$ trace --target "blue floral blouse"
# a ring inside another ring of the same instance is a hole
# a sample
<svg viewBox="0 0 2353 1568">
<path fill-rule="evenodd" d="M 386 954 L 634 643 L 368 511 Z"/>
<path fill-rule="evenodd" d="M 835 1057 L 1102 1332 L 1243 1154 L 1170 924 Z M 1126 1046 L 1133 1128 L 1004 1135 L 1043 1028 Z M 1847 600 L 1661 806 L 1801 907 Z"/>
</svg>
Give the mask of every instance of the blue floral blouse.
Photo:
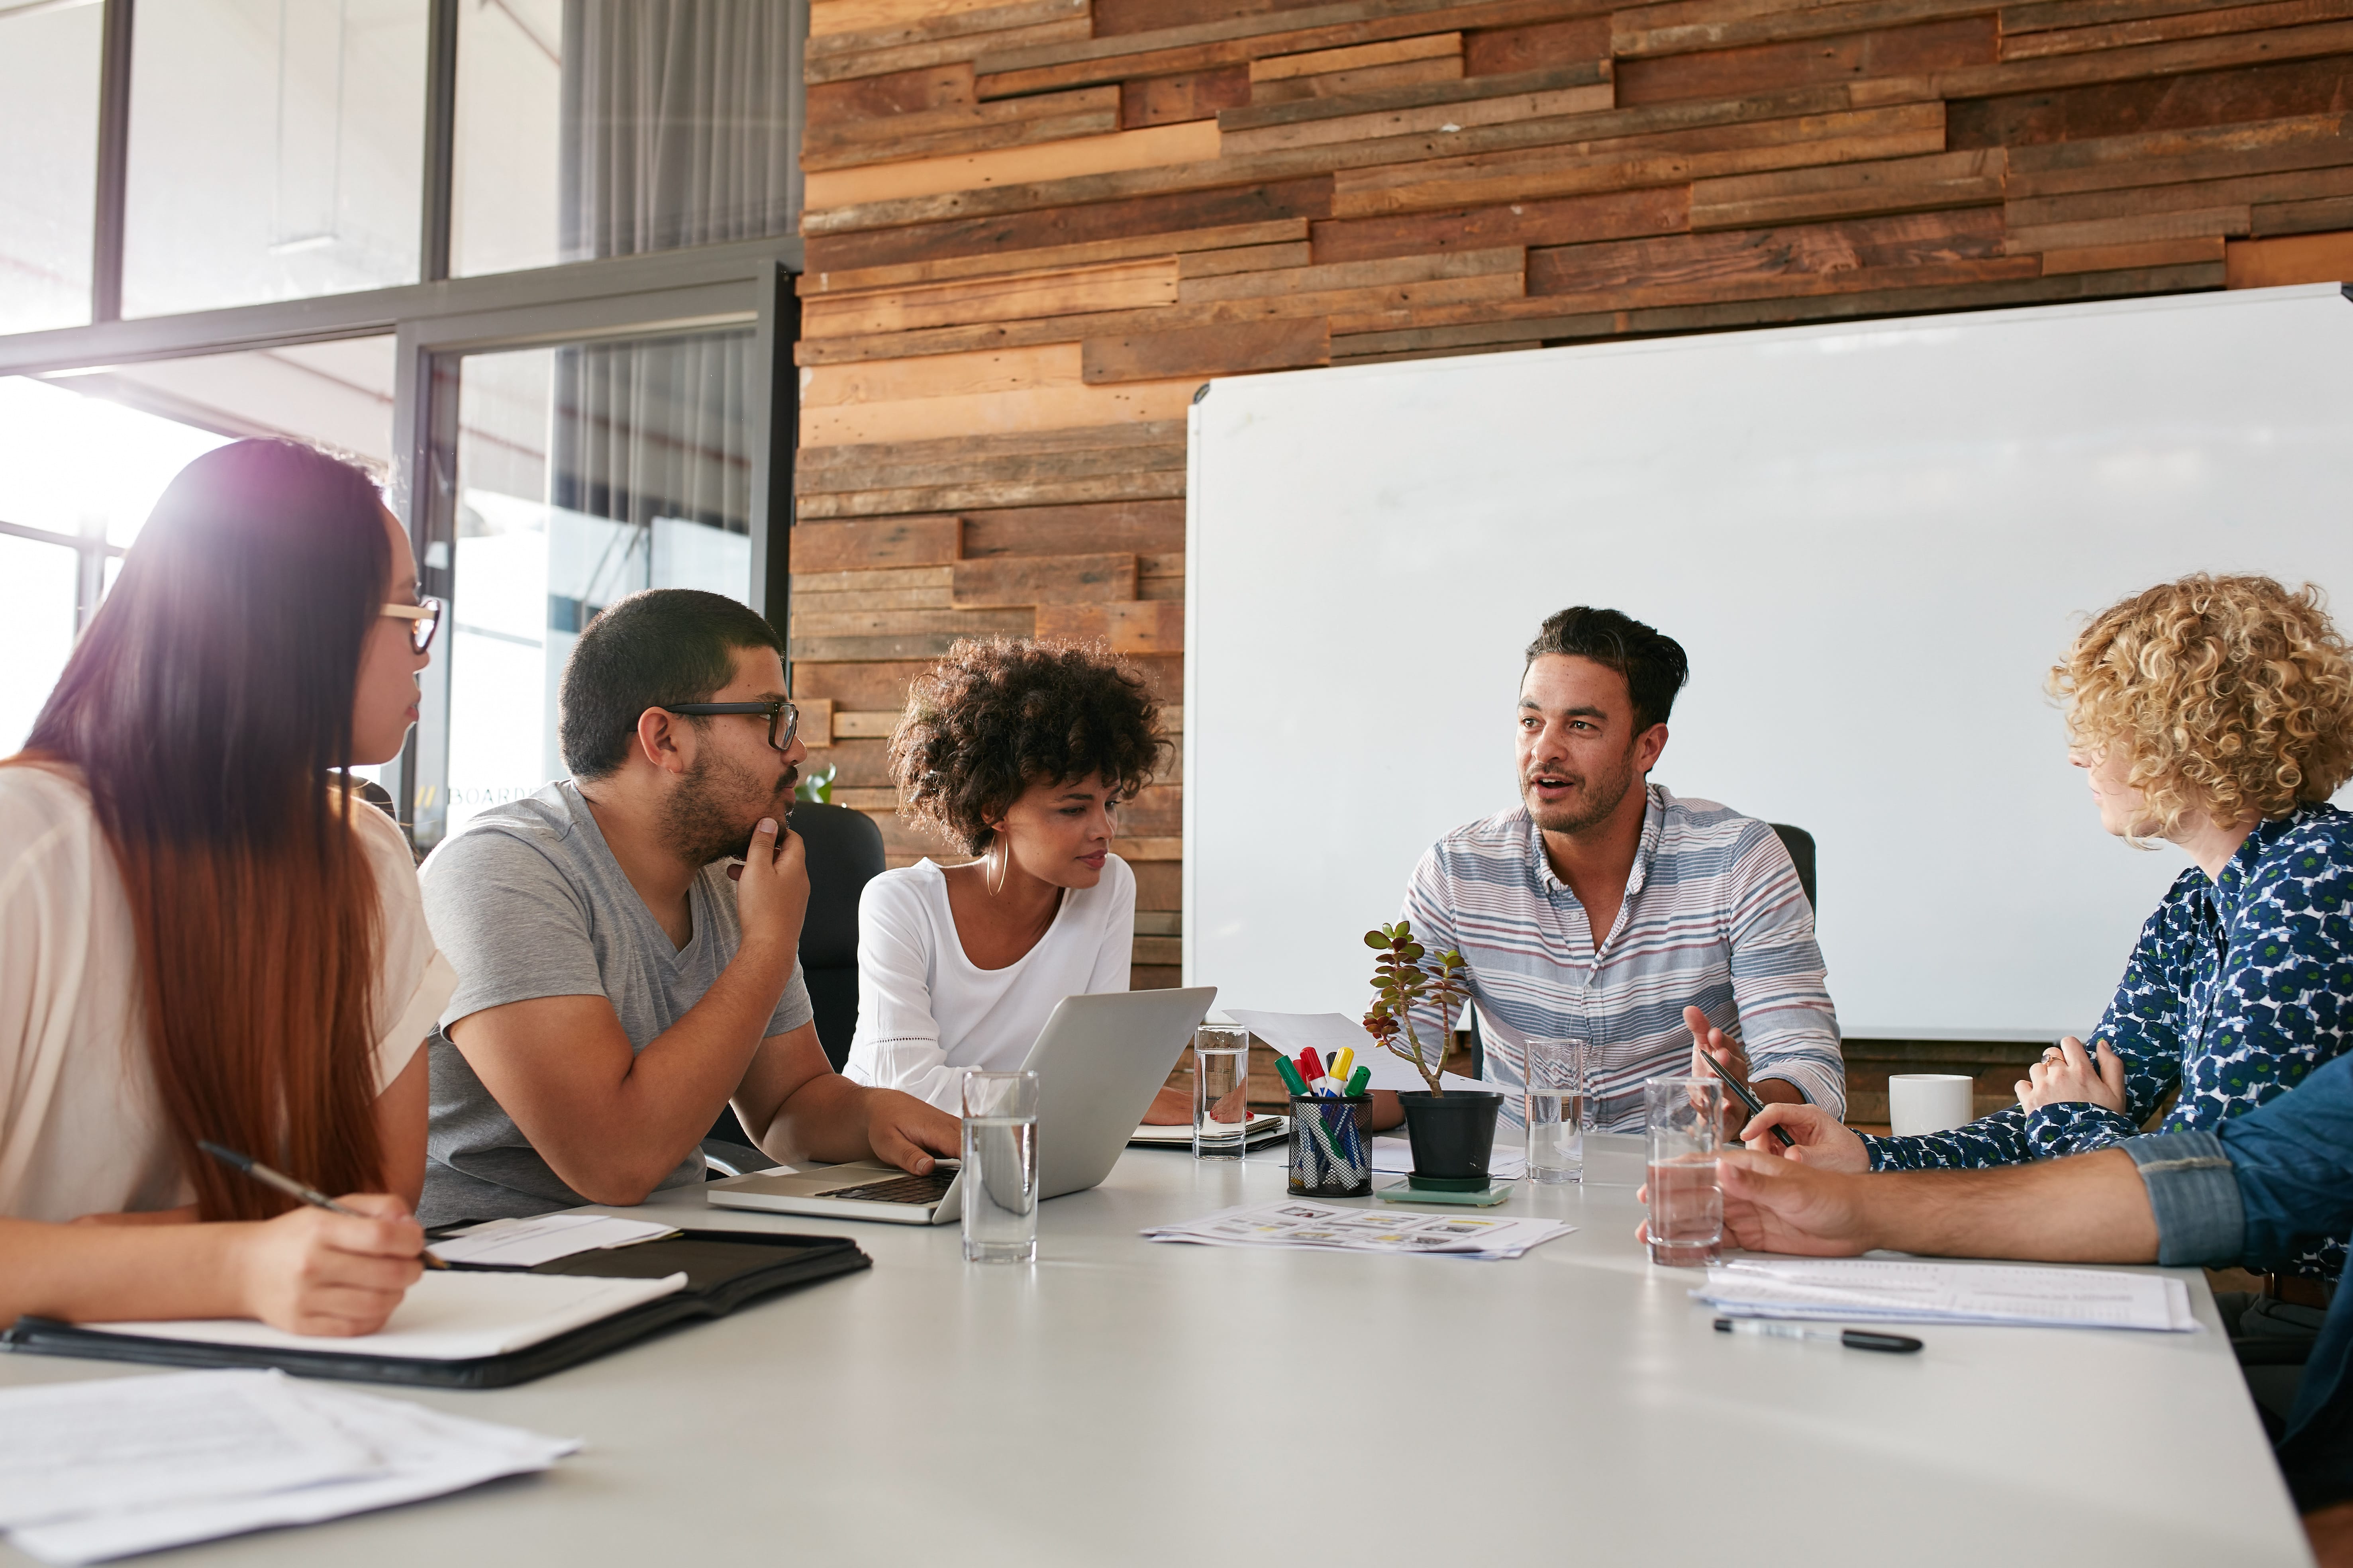
<svg viewBox="0 0 2353 1568">
<path fill-rule="evenodd" d="M 2160 1131 L 2208 1131 L 2298 1085 L 2316 1068 L 2353 1047 L 2353 815 L 2316 803 L 2258 826 L 2215 881 L 2196 866 L 2184 869 L 2143 928 L 2121 984 L 2094 1037 L 2106 1040 L 2126 1068 L 2126 1109 L 2122 1114 L 2088 1102 L 2059 1103 L 2033 1112 L 2016 1106 L 1946 1132 L 1905 1138 L 1864 1138 L 1874 1169 L 1979 1167 L 2089 1152 L 2134 1136 L 2170 1089 L 2181 1090 Z M 2343 1266 L 2344 1246 L 2333 1242 L 2293 1265 L 2293 1272 L 2335 1276 Z"/>
</svg>

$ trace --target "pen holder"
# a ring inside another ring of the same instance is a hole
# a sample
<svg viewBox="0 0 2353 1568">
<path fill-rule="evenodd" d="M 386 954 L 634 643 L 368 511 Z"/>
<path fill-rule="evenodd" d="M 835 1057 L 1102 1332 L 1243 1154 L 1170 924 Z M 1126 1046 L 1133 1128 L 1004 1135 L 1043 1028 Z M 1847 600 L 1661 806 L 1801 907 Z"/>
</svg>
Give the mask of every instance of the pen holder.
<svg viewBox="0 0 2353 1568">
<path fill-rule="evenodd" d="M 1342 1098 L 1293 1097 L 1290 1101 L 1291 1128 L 1288 1190 L 1293 1195 L 1328 1197 L 1369 1195 L 1371 1192 L 1371 1134 L 1364 1122 L 1371 1103 L 1370 1094 Z"/>
</svg>

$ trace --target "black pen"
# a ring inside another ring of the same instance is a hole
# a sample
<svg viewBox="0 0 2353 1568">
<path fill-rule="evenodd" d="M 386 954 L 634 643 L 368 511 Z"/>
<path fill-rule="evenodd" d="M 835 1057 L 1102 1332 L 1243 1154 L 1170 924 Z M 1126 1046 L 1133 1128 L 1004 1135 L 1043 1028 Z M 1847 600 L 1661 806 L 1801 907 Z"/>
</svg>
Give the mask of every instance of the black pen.
<svg viewBox="0 0 2353 1568">
<path fill-rule="evenodd" d="M 1728 1072 L 1703 1049 L 1697 1053 L 1739 1100 L 1752 1119 L 1762 1112 L 1763 1105 L 1749 1089 Z M 1795 1139 L 1782 1127 L 1776 1123 L 1770 1130 L 1785 1147 L 1795 1147 Z"/>
<path fill-rule="evenodd" d="M 1718 1317 L 1713 1325 L 1717 1332 L 1738 1332 L 1803 1340 L 1835 1341 L 1847 1348 L 1896 1353 L 1916 1352 L 1924 1347 L 1921 1341 L 1912 1337 L 1851 1329 L 1839 1330 L 1810 1329 L 1792 1322 L 1757 1319 L 1734 1319 Z"/>
<path fill-rule="evenodd" d="M 200 1149 L 218 1161 L 306 1205 L 353 1217 L 372 1218 L 349 1208 L 330 1197 L 246 1155 L 208 1141 L 199 1141 Z M 425 1268 L 445 1269 L 450 1267 L 427 1248 L 421 1255 Z"/>
</svg>

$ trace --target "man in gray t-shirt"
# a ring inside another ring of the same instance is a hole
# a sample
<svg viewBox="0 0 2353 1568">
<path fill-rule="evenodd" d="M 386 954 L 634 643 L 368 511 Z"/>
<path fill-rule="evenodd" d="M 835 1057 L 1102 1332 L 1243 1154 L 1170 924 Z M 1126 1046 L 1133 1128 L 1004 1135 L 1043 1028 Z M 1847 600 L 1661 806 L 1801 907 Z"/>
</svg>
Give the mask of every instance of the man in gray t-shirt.
<svg viewBox="0 0 2353 1568">
<path fill-rule="evenodd" d="M 818 1043 L 795 952 L 808 889 L 799 838 L 781 829 L 804 749 L 794 731 L 776 637 L 762 617 L 732 600 L 688 590 L 649 590 L 613 605 L 583 635 L 563 673 L 559 740 L 573 777 L 480 815 L 434 852 L 422 871 L 425 910 L 437 943 L 461 977 L 430 1043 L 431 1110 L 422 1219 L 427 1224 L 543 1213 L 586 1203 L 636 1204 L 652 1191 L 702 1181 L 701 1138 L 731 1100 L 747 1131 L 778 1162 L 884 1158 L 920 1173 L 958 1144 L 955 1119 L 904 1094 L 854 1086 L 833 1072 Z"/>
</svg>

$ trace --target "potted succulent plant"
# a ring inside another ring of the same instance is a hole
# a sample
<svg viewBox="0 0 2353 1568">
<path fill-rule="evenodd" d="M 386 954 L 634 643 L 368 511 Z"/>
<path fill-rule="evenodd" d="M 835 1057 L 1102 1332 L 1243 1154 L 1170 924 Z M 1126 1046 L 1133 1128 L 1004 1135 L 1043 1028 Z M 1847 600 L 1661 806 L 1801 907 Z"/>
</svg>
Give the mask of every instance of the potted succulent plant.
<svg viewBox="0 0 2353 1568">
<path fill-rule="evenodd" d="M 1466 961 L 1453 950 L 1431 955 L 1412 936 L 1408 921 L 1366 931 L 1364 940 L 1376 952 L 1375 1000 L 1362 1025 L 1380 1046 L 1413 1065 L 1429 1087 L 1427 1090 L 1400 1092 L 1414 1162 L 1412 1184 L 1443 1190 L 1471 1190 L 1487 1186 L 1495 1125 L 1503 1097 L 1498 1091 L 1442 1089 L 1440 1068 L 1451 1030 L 1453 1009 L 1468 996 L 1461 974 Z M 1440 1029 L 1435 1057 L 1424 1048 L 1410 1020 L 1413 1005 L 1427 1002 L 1437 1006 Z"/>
</svg>

